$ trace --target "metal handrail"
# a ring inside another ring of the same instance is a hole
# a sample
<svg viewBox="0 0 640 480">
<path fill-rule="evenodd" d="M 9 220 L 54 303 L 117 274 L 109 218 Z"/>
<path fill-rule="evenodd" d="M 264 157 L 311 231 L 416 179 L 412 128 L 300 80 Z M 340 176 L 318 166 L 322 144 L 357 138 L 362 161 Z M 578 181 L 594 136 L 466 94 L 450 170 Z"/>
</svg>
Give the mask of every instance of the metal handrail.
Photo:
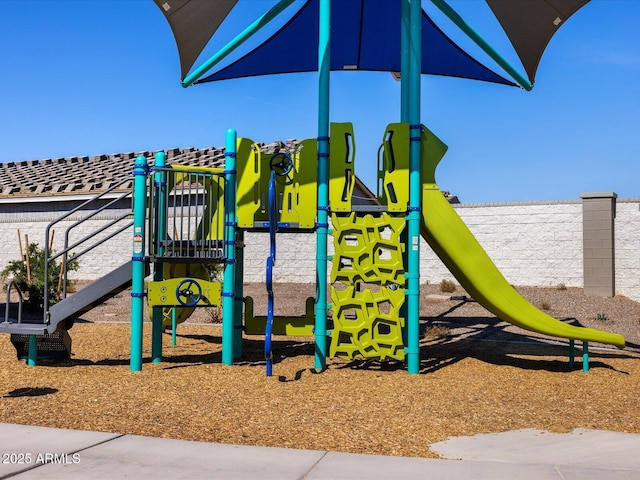
<svg viewBox="0 0 640 480">
<path fill-rule="evenodd" d="M 85 242 L 86 239 L 79 240 L 71 245 L 68 245 L 69 239 L 69 232 L 75 225 L 68 228 L 65 232 L 65 249 L 49 257 L 49 261 L 54 260 Z M 127 218 L 131 217 L 131 212 L 128 212 L 116 218 L 107 224 L 92 232 L 91 235 L 95 235 L 104 231 L 123 220 Z M 84 250 L 77 254 L 75 254 L 70 258 L 64 258 L 68 261 L 71 261 L 81 256 L 100 244 L 97 244 Z M 127 228 L 132 226 L 133 222 L 132 222 L 106 237 L 103 237 L 103 240 L 107 240 L 121 232 Z M 83 220 L 88 220 L 88 218 Z"/>
<path fill-rule="evenodd" d="M 49 273 L 50 263 L 57 258 L 64 255 L 61 267 L 63 282 L 63 298 L 67 295 L 66 286 L 68 275 L 67 265 L 69 261 L 78 258 L 131 226 L 131 222 L 105 237 L 98 240 L 95 239 L 95 235 L 131 216 L 133 212 L 128 212 L 102 227 L 92 232 L 70 246 L 69 241 L 69 232 L 76 227 L 89 220 L 99 213 L 125 198 L 132 196 L 131 190 L 122 193 L 97 209 L 91 211 L 68 227 L 65 231 L 64 249 L 54 255 L 49 251 L 50 233 L 53 226 L 82 209 L 96 202 L 123 185 L 130 182 L 132 178 L 126 178 L 118 182 L 57 218 L 48 224 L 45 233 L 44 292 L 43 307 L 44 323 L 49 324 Z M 70 250 L 90 240 L 95 240 L 97 242 L 79 253 L 74 254 L 70 260 L 67 256 Z"/>
<path fill-rule="evenodd" d="M 108 235 L 100 239 L 100 241 L 69 257 L 66 256 L 67 252 L 84 243 L 88 238 L 79 241 L 70 246 L 66 247 L 63 251 L 50 259 L 51 261 L 64 253 L 65 257 L 63 263 L 65 267 L 70 262 L 80 257 L 131 227 L 133 226 L 133 221 L 130 221 Z M 119 217 L 108 224 L 91 233 L 92 236 L 102 232 L 125 219 L 131 217 L 132 212 L 128 212 L 128 213 Z M 67 293 L 66 286 L 68 278 L 68 272 L 67 268 L 63 268 L 63 291 L 62 289 L 63 298 L 66 298 Z M 65 246 L 68 239 L 68 230 L 65 236 Z"/>
<path fill-rule="evenodd" d="M 7 286 L 7 294 L 5 308 L 5 323 L 9 323 L 10 300 L 11 288 L 14 287 L 19 296 L 18 309 L 17 323 L 20 324 L 22 323 L 22 315 L 23 295 L 21 290 L 15 281 L 15 279 L 12 279 Z"/>
</svg>

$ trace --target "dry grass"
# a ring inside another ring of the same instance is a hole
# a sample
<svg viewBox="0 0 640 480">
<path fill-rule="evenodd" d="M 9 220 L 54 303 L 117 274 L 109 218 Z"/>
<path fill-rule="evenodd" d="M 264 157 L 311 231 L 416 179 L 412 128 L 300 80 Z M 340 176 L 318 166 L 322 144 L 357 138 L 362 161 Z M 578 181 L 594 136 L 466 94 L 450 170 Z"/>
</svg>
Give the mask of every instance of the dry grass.
<svg viewBox="0 0 640 480">
<path fill-rule="evenodd" d="M 444 279 L 440 282 L 439 287 L 440 291 L 446 293 L 452 293 L 456 291 L 456 285 L 453 281 L 445 279 Z"/>
<path fill-rule="evenodd" d="M 449 334 L 422 340 L 420 375 L 408 375 L 401 364 L 331 360 L 325 372 L 313 371 L 313 345 L 308 338 L 282 338 L 275 343 L 274 377 L 266 378 L 260 337 L 245 338 L 243 359 L 233 366 L 222 366 L 220 326 L 187 323 L 180 326 L 177 346 L 171 348 L 169 336 L 165 334 L 164 363 L 148 363 L 150 328 L 145 329 L 145 362 L 142 373 L 129 371 L 129 323 L 77 323 L 71 331 L 75 351 L 71 361 L 32 368 L 17 360 L 7 335 L 0 336 L 0 422 L 16 423 L 224 443 L 289 447 L 390 455 L 433 456 L 428 445 L 453 436 L 534 428 L 564 433 L 578 427 L 640 433 L 640 357 L 637 353 L 592 349 L 591 372 L 583 373 L 579 364 L 569 369 L 566 346 L 528 336 L 524 332 L 510 333 L 490 316 L 461 316 L 478 305 L 443 301 L 430 322 Z M 493 342 L 494 332 L 507 336 Z M 464 329 L 457 327 L 464 317 L 468 322 Z M 424 306 L 432 310 L 439 307 L 431 303 Z"/>
</svg>

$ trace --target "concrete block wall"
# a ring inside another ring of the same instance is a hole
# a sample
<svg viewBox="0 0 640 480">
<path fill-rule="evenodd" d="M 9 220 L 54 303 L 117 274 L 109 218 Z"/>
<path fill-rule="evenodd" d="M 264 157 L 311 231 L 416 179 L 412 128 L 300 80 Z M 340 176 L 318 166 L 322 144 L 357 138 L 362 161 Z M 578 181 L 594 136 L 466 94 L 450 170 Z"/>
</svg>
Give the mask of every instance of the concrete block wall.
<svg viewBox="0 0 640 480">
<path fill-rule="evenodd" d="M 18 238 L 18 229 L 20 232 L 20 240 L 24 251 L 26 247 L 25 236 L 28 236 L 29 243 L 36 243 L 44 249 L 47 225 L 76 206 L 79 202 L 51 202 L 50 204 L 4 205 L 0 206 L 0 244 L 4 246 L 0 251 L 0 269 L 4 268 L 9 262 L 20 259 L 20 246 Z M 132 253 L 132 231 L 128 229 L 116 235 L 113 239 L 98 246 L 85 254 L 80 260 L 80 271 L 71 273 L 69 277 L 90 280 L 97 279 L 131 259 Z M 98 241 L 116 231 L 117 226 L 106 228 L 103 232 L 97 233 L 115 219 L 129 211 L 126 204 L 131 202 L 126 200 L 115 207 L 98 214 L 93 218 L 76 226 L 71 230 L 66 244 L 72 246 L 81 239 L 88 236 Z M 82 218 L 84 214 L 74 214 L 52 227 L 51 233 L 53 237 L 52 248 L 54 252 L 62 252 L 65 242 L 65 230 Z M 84 244 L 72 249 L 72 253 L 79 253 L 90 245 Z"/>
<path fill-rule="evenodd" d="M 274 282 L 315 283 L 315 260 L 316 238 L 312 233 L 278 233 L 276 241 L 276 265 L 273 272 Z M 248 283 L 266 281 L 266 259 L 269 253 L 269 238 L 267 233 L 247 232 L 245 236 L 244 265 L 244 281 Z"/>
<path fill-rule="evenodd" d="M 460 204 L 455 206 L 457 212 L 509 282 L 515 285 L 556 286 L 560 284 L 583 288 L 583 248 L 582 201 L 576 201 L 485 204 Z M 640 302 L 640 199 L 618 199 L 616 208 L 615 239 L 616 292 Z M 277 236 L 277 262 L 274 274 L 276 282 L 315 283 L 315 235 L 283 233 Z M 0 249 L 0 268 L 19 257 L 16 228 L 29 235 L 29 241 L 43 244 L 46 224 L 57 215 L 46 212 L 46 205 L 24 213 L 20 207 L 12 208 L 0 204 L 0 240 L 4 248 Z M 98 278 L 131 258 L 131 231 L 125 231 L 109 243 L 87 254 L 81 261 L 81 270 L 74 276 L 84 279 Z M 245 237 L 245 282 L 264 282 L 266 257 L 268 252 L 268 236 L 264 233 L 246 232 Z M 453 277 L 424 241 L 421 247 L 421 281 L 435 283 Z M 91 232 L 116 216 L 113 212 L 105 212 L 77 230 L 74 235 Z M 55 228 L 54 249 L 60 250 L 63 240 L 63 224 Z M 67 207 L 53 203 L 48 206 L 57 212 Z M 330 236 L 329 255 L 333 252 Z"/>
<path fill-rule="evenodd" d="M 508 281 L 515 285 L 555 286 L 560 285 L 582 287 L 582 207 L 580 201 L 566 201 L 566 202 L 494 204 L 464 204 L 454 205 L 456 211 Z M 454 280 L 454 278 L 426 243 L 421 244 L 422 279 L 431 283 L 439 283 L 442 279 Z"/>
<path fill-rule="evenodd" d="M 615 229 L 614 237 L 615 247 L 615 287 L 617 295 L 623 295 L 640 302 L 640 198 L 632 199 L 617 199 L 616 204 Z"/>
</svg>

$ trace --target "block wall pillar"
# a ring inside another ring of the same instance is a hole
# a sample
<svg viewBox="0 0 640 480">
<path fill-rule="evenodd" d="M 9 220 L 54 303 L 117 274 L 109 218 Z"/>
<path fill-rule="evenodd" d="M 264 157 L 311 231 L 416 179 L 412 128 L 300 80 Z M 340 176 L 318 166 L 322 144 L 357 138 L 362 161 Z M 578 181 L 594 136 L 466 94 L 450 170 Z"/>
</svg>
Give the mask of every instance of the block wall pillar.
<svg viewBox="0 0 640 480">
<path fill-rule="evenodd" d="M 588 294 L 609 297 L 615 296 L 615 257 L 614 230 L 617 193 L 611 192 L 603 192 L 601 193 L 585 193 L 581 194 L 583 209 L 583 264 L 584 292 Z"/>
</svg>

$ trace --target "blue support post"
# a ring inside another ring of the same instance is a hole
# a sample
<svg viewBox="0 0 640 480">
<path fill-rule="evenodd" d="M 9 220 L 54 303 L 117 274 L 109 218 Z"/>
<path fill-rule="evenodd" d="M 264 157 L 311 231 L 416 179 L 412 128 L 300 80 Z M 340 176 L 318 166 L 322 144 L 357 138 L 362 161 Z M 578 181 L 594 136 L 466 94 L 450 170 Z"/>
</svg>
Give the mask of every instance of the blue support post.
<svg viewBox="0 0 640 480">
<path fill-rule="evenodd" d="M 421 131 L 420 114 L 421 92 L 421 28 L 422 10 L 420 0 L 410 0 L 409 10 L 409 23 L 410 27 L 408 52 L 409 56 L 408 69 L 409 110 L 408 115 L 410 126 L 409 177 L 409 211 L 407 217 L 408 242 L 407 249 L 408 266 L 406 275 L 407 325 L 407 340 L 406 351 L 408 373 L 418 374 L 420 366 L 419 337 L 420 325 L 419 321 L 420 309 L 420 235 L 421 213 Z M 408 9 L 403 9 L 404 14 Z"/>
<path fill-rule="evenodd" d="M 37 363 L 37 335 L 29 335 L 28 347 L 27 362 L 26 362 L 28 366 L 35 366 Z"/>
<path fill-rule="evenodd" d="M 132 267 L 132 293 L 131 322 L 130 367 L 131 371 L 140 371 L 142 367 L 143 316 L 144 312 L 144 300 L 145 254 L 145 226 L 147 202 L 146 182 L 149 169 L 145 157 L 141 155 L 136 158 L 133 173 L 134 177 L 133 198 L 133 244 Z"/>
<path fill-rule="evenodd" d="M 409 88 L 410 68 L 409 56 L 410 40 L 410 0 L 401 0 L 401 74 L 400 78 L 401 82 L 401 104 L 400 121 L 404 123 L 409 123 L 409 113 L 410 107 Z M 408 307 L 406 298 L 400 309 L 400 314 L 401 318 L 408 319 L 407 309 Z M 408 346 L 408 326 L 405 322 L 405 327 L 402 332 L 403 336 L 403 345 Z M 408 253 L 409 249 L 405 248 L 403 255 L 403 264 L 408 266 Z M 401 237 L 401 242 L 407 243 L 408 233 L 406 230 Z"/>
<path fill-rule="evenodd" d="M 235 316 L 234 312 L 235 296 L 235 249 L 236 219 L 236 145 L 237 135 L 235 129 L 229 129 L 226 133 L 225 164 L 225 180 L 224 203 L 225 212 L 224 233 L 224 246 L 226 262 L 224 266 L 222 301 L 223 305 L 222 334 L 222 363 L 228 365 L 233 364 L 234 354 L 234 322 Z"/>
<path fill-rule="evenodd" d="M 166 204 L 167 183 L 166 162 L 166 154 L 163 152 L 157 152 L 155 156 L 155 166 L 159 169 L 153 173 L 154 181 L 154 209 L 156 221 L 154 223 L 156 231 L 152 232 L 154 243 L 159 240 L 166 238 L 167 225 Z M 153 363 L 158 363 L 162 361 L 163 308 L 159 307 L 153 307 L 152 318 L 152 350 L 151 355 Z M 153 281 L 160 281 L 164 280 L 163 264 L 154 262 Z M 163 255 L 163 246 L 156 245 L 156 255 L 160 257 Z"/>
<path fill-rule="evenodd" d="M 329 210 L 329 195 L 328 191 L 329 173 L 329 128 L 330 84 L 330 22 L 331 0 L 320 0 L 319 25 L 318 75 L 319 79 L 318 134 L 317 216 L 316 245 L 316 292 L 315 315 L 315 369 L 322 370 L 326 368 L 327 346 L 327 251 Z"/>
<path fill-rule="evenodd" d="M 409 73 L 410 69 L 409 60 L 410 30 L 410 5 L 409 0 L 402 0 L 401 5 L 401 80 L 401 122 L 409 122 L 409 107 L 410 101 L 409 94 L 408 81 L 404 80 L 409 78 Z"/>
<path fill-rule="evenodd" d="M 589 370 L 589 358 L 588 343 L 587 341 L 583 341 L 583 372 L 588 372 Z"/>
</svg>

